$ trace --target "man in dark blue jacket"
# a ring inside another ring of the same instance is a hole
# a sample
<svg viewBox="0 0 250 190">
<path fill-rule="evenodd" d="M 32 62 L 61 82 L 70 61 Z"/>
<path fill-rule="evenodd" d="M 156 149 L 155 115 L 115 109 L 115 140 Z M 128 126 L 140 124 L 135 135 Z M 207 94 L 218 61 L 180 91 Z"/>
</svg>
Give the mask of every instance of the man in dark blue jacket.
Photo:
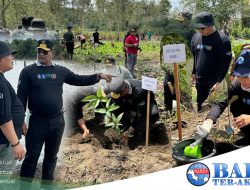
<svg viewBox="0 0 250 190">
<path fill-rule="evenodd" d="M 26 145 L 27 153 L 21 168 L 21 177 L 29 177 L 33 178 L 35 173 L 37 162 L 41 152 L 43 144 L 45 144 L 45 151 L 42 169 L 42 179 L 47 180 L 53 180 L 53 176 L 57 160 L 57 155 L 60 145 L 64 129 L 63 104 L 62 96 L 64 83 L 77 86 L 92 85 L 96 83 L 101 79 L 105 79 L 107 82 L 111 82 L 111 75 L 105 75 L 101 73 L 90 75 L 77 75 L 65 67 L 57 65 L 52 61 L 53 57 L 53 43 L 48 40 L 41 40 L 38 42 L 37 53 L 37 60 L 35 63 L 24 68 L 20 74 L 17 94 L 22 102 L 25 109 L 27 105 L 31 114 L 28 131 L 26 135 Z"/>
</svg>

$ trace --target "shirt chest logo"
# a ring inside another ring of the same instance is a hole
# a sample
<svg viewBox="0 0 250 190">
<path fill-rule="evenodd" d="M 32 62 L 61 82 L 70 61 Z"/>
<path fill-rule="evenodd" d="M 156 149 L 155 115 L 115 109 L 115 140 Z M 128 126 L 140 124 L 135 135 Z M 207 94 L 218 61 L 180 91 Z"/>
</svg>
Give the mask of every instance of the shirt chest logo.
<svg viewBox="0 0 250 190">
<path fill-rule="evenodd" d="M 211 51 L 213 49 L 212 46 L 202 45 L 204 44 L 198 44 L 197 47 L 197 49 L 201 50 L 199 49 L 205 49 L 209 51 Z"/>
<path fill-rule="evenodd" d="M 37 79 L 41 80 L 40 79 L 42 80 L 43 79 L 56 79 L 57 77 L 58 76 L 54 73 L 50 74 L 52 73 L 48 73 L 44 74 L 37 74 Z"/>
</svg>

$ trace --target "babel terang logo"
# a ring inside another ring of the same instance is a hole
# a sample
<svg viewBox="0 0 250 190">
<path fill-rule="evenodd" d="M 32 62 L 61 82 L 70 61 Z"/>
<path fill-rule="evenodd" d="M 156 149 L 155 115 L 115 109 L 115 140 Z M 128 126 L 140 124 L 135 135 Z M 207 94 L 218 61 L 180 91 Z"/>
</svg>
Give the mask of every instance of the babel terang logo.
<svg viewBox="0 0 250 190">
<path fill-rule="evenodd" d="M 189 167 L 186 174 L 187 176 L 188 181 L 193 185 L 196 186 L 202 186 L 206 184 L 209 180 L 210 176 L 210 171 L 208 167 L 205 164 L 197 162 L 189 166 Z"/>
<path fill-rule="evenodd" d="M 213 168 L 214 170 L 212 174 L 211 172 L 211 180 L 210 180 L 214 186 L 250 186 L 250 163 L 236 163 L 232 164 L 220 163 L 213 163 Z M 187 178 L 190 183 L 195 186 L 200 186 L 204 185 L 209 181 L 210 177 L 210 171 L 208 167 L 205 164 L 197 162 L 189 166 L 188 170 L 187 171 Z"/>
<path fill-rule="evenodd" d="M 215 186 L 250 186 L 250 163 L 241 163 L 243 164 L 236 163 L 229 165 L 225 163 L 213 163 L 214 167 L 214 176 L 212 176 L 212 182 L 214 185 Z"/>
</svg>

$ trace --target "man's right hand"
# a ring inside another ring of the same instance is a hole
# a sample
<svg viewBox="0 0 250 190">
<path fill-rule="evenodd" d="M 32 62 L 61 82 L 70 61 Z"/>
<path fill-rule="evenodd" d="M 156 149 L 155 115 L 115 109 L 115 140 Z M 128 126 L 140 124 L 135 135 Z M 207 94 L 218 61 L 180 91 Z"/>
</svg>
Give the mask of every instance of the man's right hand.
<svg viewBox="0 0 250 190">
<path fill-rule="evenodd" d="M 16 161 L 17 160 L 21 161 L 24 157 L 26 152 L 23 146 L 19 143 L 19 144 L 13 147 L 12 146 L 13 156 Z"/>
</svg>

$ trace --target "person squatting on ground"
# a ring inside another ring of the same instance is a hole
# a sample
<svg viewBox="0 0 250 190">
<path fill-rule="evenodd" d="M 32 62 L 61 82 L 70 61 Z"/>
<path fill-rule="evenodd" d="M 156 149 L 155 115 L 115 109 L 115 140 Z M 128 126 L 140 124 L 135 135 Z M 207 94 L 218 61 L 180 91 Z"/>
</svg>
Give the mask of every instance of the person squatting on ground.
<svg viewBox="0 0 250 190">
<path fill-rule="evenodd" d="M 75 119 L 72 120 L 77 121 L 78 126 L 82 129 L 83 133 L 82 138 L 82 142 L 87 142 L 91 139 L 88 137 L 89 133 L 90 133 L 85 121 L 82 112 L 83 107 L 86 103 L 81 101 L 85 96 L 83 98 L 82 94 L 85 94 L 81 92 L 75 94 L 77 94 L 75 100 L 72 104 L 74 117 Z M 108 58 L 104 59 L 104 64 L 106 68 L 102 71 L 104 74 L 108 74 L 124 79 L 133 79 L 133 78 L 132 74 L 128 71 L 128 69 L 122 66 L 117 65 L 115 59 L 112 57 L 106 57 Z M 105 92 L 105 93 L 109 93 L 108 89 L 104 83 L 101 84 Z M 95 88 L 94 93 L 96 93 L 97 88 L 94 87 L 92 88 Z"/>
<path fill-rule="evenodd" d="M 139 39 L 136 34 L 136 30 L 133 28 L 130 29 L 130 34 L 125 40 L 125 46 L 127 49 L 127 63 L 126 65 L 128 69 L 132 74 L 134 77 L 134 68 L 136 64 L 137 60 L 137 53 L 139 49 Z"/>
<path fill-rule="evenodd" d="M 121 106 L 117 111 L 120 113 L 124 112 L 121 122 L 125 131 L 132 128 L 135 134 L 143 134 L 145 133 L 147 105 L 147 90 L 142 89 L 142 81 L 140 80 L 132 79 L 124 80 L 120 78 L 113 78 L 111 82 L 108 85 L 108 87 L 111 92 L 107 97 L 111 97 L 115 104 Z M 158 120 L 159 116 L 159 112 L 155 97 L 153 92 L 149 92 L 151 93 L 150 100 L 150 126 L 152 127 L 154 123 Z"/>
<path fill-rule="evenodd" d="M 231 45 L 228 37 L 223 33 L 217 30 L 214 26 L 214 19 L 212 14 L 207 12 L 202 12 L 197 15 L 195 19 L 196 27 L 198 31 L 193 37 L 191 43 L 191 49 L 194 59 L 194 64 L 192 74 L 192 79 L 197 91 L 197 110 L 199 113 L 202 109 L 202 104 L 207 98 L 210 92 L 218 89 L 219 85 L 224 78 L 227 72 L 232 58 L 231 49 Z"/>
<path fill-rule="evenodd" d="M 65 33 L 64 33 L 63 37 L 66 48 L 67 53 L 66 56 L 67 54 L 67 59 L 73 60 L 71 59 L 73 59 L 74 49 L 74 36 L 72 30 L 72 26 L 70 25 L 68 25 L 67 28 L 68 31 Z"/>
<path fill-rule="evenodd" d="M 24 123 L 24 119 L 25 115 L 23 106 L 21 102 L 16 95 L 15 91 L 11 85 L 7 80 L 4 75 L 4 73 L 12 69 L 13 65 L 14 58 L 12 54 L 15 54 L 6 43 L 0 41 L 0 130 L 0 168 L 1 174 L 11 174 L 15 169 L 16 164 L 16 160 L 22 160 L 25 155 L 25 151 L 22 145 L 20 144 L 19 139 L 21 139 L 22 131 L 22 127 Z M 23 131 L 24 136 L 27 131 Z"/>
<path fill-rule="evenodd" d="M 43 144 L 45 144 L 44 157 L 42 168 L 42 180 L 53 180 L 57 159 L 57 154 L 59 150 L 64 129 L 63 102 L 62 96 L 64 83 L 77 86 L 92 85 L 96 83 L 101 79 L 104 79 L 110 82 L 113 76 L 109 75 L 105 75 L 101 73 L 90 75 L 77 75 L 65 67 L 57 65 L 53 61 L 53 43 L 48 40 L 39 40 L 37 48 L 37 61 L 33 64 L 26 67 L 22 70 L 20 74 L 18 88 L 17 92 L 18 96 L 22 102 L 25 109 L 28 103 L 28 108 L 31 114 L 29 121 L 29 127 L 26 136 L 26 145 L 27 153 L 23 162 L 20 173 L 21 177 L 28 177 L 33 178 L 35 173 L 37 164 L 42 148 Z"/>
<path fill-rule="evenodd" d="M 220 102 L 215 103 L 210 110 L 205 120 L 202 125 L 198 127 L 197 132 L 197 139 L 206 138 L 208 135 L 213 125 L 219 117 L 223 112 L 228 105 L 229 107 L 230 100 L 234 97 L 238 97 L 230 104 L 230 110 L 234 118 L 233 127 L 239 129 L 243 132 L 244 136 L 250 145 L 250 49 L 244 49 L 236 60 L 235 62 L 236 64 L 233 71 L 232 75 L 235 77 L 228 89 L 227 98 Z"/>
</svg>

